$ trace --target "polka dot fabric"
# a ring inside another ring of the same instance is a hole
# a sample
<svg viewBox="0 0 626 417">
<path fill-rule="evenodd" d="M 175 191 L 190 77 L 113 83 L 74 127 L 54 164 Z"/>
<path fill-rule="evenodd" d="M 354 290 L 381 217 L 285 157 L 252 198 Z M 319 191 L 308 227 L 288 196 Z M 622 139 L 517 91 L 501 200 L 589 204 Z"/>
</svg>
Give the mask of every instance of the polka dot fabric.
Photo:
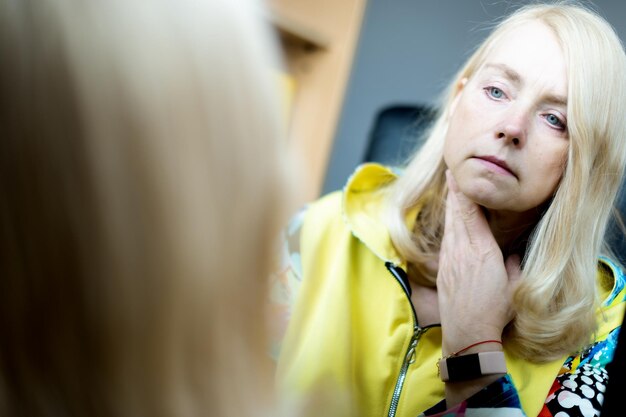
<svg viewBox="0 0 626 417">
<path fill-rule="evenodd" d="M 578 356 L 572 356 L 566 361 L 560 374 L 555 381 L 546 400 L 545 405 L 539 417 L 588 417 L 599 416 L 608 381 L 608 375 L 605 367 L 611 361 L 616 345 L 620 329 L 614 329 L 604 341 L 595 343 Z"/>
<path fill-rule="evenodd" d="M 573 374 L 565 374 L 558 377 L 554 384 L 543 411 L 539 416 L 578 417 L 589 417 L 598 416 L 604 397 L 608 376 L 604 369 L 595 367 L 589 364 L 585 364 L 577 369 Z"/>
</svg>

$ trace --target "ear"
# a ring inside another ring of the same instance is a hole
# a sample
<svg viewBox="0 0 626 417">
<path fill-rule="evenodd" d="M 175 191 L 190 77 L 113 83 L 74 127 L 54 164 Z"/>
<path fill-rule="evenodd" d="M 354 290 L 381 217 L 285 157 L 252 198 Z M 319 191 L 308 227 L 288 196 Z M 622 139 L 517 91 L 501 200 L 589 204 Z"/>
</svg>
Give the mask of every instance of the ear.
<svg viewBox="0 0 626 417">
<path fill-rule="evenodd" d="M 452 116 L 453 115 L 455 111 L 462 92 L 464 88 L 468 81 L 468 77 L 464 77 L 457 83 L 456 88 L 455 96 L 451 104 L 450 105 L 448 112 L 448 118 Z"/>
</svg>

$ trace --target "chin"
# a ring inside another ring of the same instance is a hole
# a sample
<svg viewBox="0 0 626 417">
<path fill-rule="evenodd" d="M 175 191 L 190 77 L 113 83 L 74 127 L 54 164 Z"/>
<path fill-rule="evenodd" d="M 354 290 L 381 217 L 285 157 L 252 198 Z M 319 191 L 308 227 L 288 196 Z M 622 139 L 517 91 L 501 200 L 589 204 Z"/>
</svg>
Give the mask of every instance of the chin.
<svg viewBox="0 0 626 417">
<path fill-rule="evenodd" d="M 478 205 L 493 210 L 511 210 L 510 206 L 511 198 L 492 183 L 479 181 L 474 183 L 466 184 L 459 183 L 459 188 L 466 197 Z"/>
<path fill-rule="evenodd" d="M 476 204 L 489 210 L 511 210 L 510 204 L 506 204 L 498 199 L 493 197 L 485 196 L 469 196 L 467 197 Z"/>
</svg>

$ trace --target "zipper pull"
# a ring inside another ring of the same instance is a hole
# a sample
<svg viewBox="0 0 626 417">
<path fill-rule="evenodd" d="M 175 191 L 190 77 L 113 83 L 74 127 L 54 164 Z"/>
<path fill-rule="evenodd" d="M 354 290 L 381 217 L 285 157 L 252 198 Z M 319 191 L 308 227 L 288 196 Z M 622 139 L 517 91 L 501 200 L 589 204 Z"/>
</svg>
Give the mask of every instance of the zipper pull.
<svg viewBox="0 0 626 417">
<path fill-rule="evenodd" d="M 409 365 L 413 364 L 415 361 L 415 354 L 417 343 L 417 339 L 413 339 L 410 345 L 406 355 L 405 358 L 405 363 Z"/>
<path fill-rule="evenodd" d="M 409 348 L 405 357 L 405 361 L 409 366 L 415 362 L 415 356 L 416 347 L 422 334 L 423 334 L 425 330 L 416 325 L 414 328 L 414 332 Z"/>
</svg>

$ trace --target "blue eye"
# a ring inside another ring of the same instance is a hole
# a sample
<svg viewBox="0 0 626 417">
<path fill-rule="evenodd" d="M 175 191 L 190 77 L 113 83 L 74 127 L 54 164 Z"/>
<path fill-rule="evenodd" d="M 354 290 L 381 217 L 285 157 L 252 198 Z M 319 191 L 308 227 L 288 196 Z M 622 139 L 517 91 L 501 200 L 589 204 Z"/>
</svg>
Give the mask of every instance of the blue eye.
<svg viewBox="0 0 626 417">
<path fill-rule="evenodd" d="M 489 87 L 488 90 L 489 95 L 494 98 L 499 99 L 503 97 L 504 95 L 503 91 L 496 87 Z"/>
<path fill-rule="evenodd" d="M 547 116 L 546 114 L 546 119 L 549 124 L 560 129 L 566 128 L 564 124 L 556 115 L 552 114 L 548 114 Z"/>
</svg>

